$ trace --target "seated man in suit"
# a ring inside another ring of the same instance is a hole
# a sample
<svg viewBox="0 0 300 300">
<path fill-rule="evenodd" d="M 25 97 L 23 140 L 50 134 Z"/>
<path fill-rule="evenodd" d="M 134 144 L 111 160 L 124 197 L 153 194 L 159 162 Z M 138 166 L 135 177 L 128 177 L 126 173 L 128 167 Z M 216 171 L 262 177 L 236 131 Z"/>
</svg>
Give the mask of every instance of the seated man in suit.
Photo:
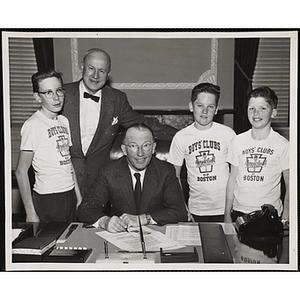
<svg viewBox="0 0 300 300">
<path fill-rule="evenodd" d="M 111 161 L 102 167 L 90 190 L 84 198 L 78 210 L 78 217 L 79 221 L 105 229 L 111 232 L 122 232 L 138 226 L 138 216 L 142 225 L 155 224 L 162 225 L 187 220 L 187 214 L 183 194 L 176 176 L 174 167 L 170 164 L 153 157 L 156 147 L 152 130 L 141 122 L 140 124 L 134 124 L 127 128 L 124 139 L 121 146 L 122 151 L 125 156 L 115 161 Z M 112 217 L 107 216 L 104 212 L 109 202 Z"/>
</svg>

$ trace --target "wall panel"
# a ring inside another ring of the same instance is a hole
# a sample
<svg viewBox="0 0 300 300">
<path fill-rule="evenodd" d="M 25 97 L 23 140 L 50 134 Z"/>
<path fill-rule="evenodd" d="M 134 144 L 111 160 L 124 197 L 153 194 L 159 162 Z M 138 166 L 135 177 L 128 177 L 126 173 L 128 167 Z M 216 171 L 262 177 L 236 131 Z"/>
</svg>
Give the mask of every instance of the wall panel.
<svg viewBox="0 0 300 300">
<path fill-rule="evenodd" d="M 233 87 L 234 45 L 234 39 L 186 38 L 78 38 L 74 39 L 68 38 L 54 38 L 55 68 L 63 72 L 65 83 L 70 82 L 80 77 L 80 63 L 86 51 L 94 47 L 102 48 L 110 54 L 112 61 L 112 70 L 110 78 L 110 84 L 126 93 L 131 104 L 135 109 L 172 110 L 182 110 L 188 108 L 191 90 L 199 81 L 212 81 L 212 70 L 215 77 L 215 82 L 221 86 L 221 97 L 220 108 L 233 109 Z M 74 66 L 75 60 L 75 73 L 72 69 L 72 61 Z M 217 45 L 212 45 L 215 39 Z M 215 64 L 215 70 L 211 69 Z"/>
</svg>

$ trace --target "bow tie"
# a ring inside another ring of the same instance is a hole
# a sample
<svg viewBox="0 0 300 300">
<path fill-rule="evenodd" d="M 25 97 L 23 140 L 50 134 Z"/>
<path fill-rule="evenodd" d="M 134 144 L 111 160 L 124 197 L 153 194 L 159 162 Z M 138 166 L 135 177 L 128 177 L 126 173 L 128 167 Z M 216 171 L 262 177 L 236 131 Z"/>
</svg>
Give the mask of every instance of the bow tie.
<svg viewBox="0 0 300 300">
<path fill-rule="evenodd" d="M 84 98 L 89 98 L 98 103 L 100 98 L 100 97 L 92 95 L 86 92 L 84 92 Z"/>
</svg>

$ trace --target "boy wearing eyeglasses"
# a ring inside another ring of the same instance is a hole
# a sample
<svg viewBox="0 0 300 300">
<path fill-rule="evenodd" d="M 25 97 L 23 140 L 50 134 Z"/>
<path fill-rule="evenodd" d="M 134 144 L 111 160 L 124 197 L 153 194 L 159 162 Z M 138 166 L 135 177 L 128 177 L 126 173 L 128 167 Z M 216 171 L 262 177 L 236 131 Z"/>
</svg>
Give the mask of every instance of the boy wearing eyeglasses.
<svg viewBox="0 0 300 300">
<path fill-rule="evenodd" d="M 64 103 L 64 92 L 61 74 L 51 69 L 46 69 L 36 73 L 32 76 L 33 94 L 34 98 L 41 106 L 23 125 L 21 129 L 21 139 L 20 152 L 15 174 L 18 182 L 20 194 L 23 202 L 26 214 L 26 222 L 40 222 L 44 223 L 53 222 L 76 221 L 76 210 L 81 201 L 81 197 L 72 165 L 69 149 L 71 145 L 71 139 L 68 119 L 59 114 Z M 35 181 L 32 192 L 28 175 L 28 169 L 32 165 L 35 175 Z"/>
<path fill-rule="evenodd" d="M 193 218 L 195 222 L 223 222 L 224 218 L 226 187 L 229 171 L 229 166 L 226 161 L 229 146 L 231 141 L 235 136 L 235 132 L 227 126 L 213 121 L 214 116 L 217 114 L 220 95 L 220 87 L 210 83 L 201 83 L 193 88 L 189 105 L 189 109 L 193 113 L 194 123 L 176 133 L 171 144 L 168 161 L 174 165 L 179 182 L 182 167 L 185 161 L 187 172 L 187 179 L 189 187 L 189 195 L 188 206 Z"/>
</svg>

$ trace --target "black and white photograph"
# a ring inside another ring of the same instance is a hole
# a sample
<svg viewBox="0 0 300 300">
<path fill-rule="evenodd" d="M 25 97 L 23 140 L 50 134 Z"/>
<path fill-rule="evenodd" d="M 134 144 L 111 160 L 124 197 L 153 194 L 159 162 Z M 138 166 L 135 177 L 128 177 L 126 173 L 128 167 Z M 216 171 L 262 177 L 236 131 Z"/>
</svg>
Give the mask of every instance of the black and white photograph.
<svg viewBox="0 0 300 300">
<path fill-rule="evenodd" d="M 297 119 L 298 32 L 293 30 L 239 31 L 136 30 L 120 31 L 23 31 L 2 31 L 5 200 L 5 262 L 7 271 L 103 271 L 107 270 L 182 271 L 260 271 L 292 271 L 298 269 Z"/>
</svg>

